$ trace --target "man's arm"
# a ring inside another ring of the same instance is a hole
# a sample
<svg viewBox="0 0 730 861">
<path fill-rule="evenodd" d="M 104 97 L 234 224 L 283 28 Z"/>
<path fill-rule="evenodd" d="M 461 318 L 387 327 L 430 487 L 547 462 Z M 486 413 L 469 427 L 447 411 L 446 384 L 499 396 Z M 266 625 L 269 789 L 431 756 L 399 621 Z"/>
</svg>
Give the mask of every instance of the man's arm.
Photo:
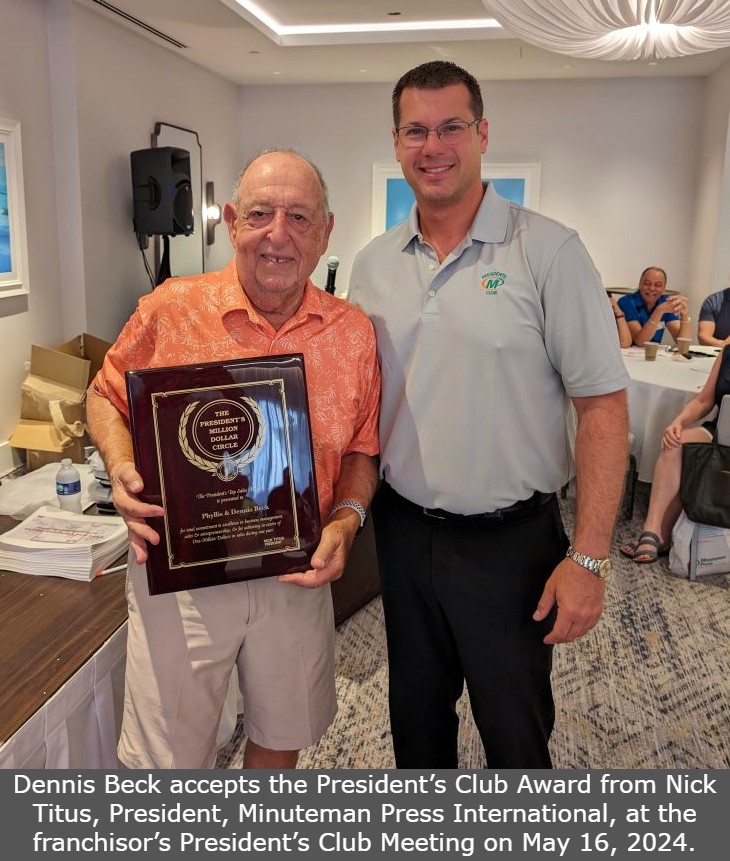
<svg viewBox="0 0 730 861">
<path fill-rule="evenodd" d="M 632 335 L 633 343 L 638 346 L 643 346 L 652 340 L 661 324 L 661 320 L 663 313 L 658 313 L 656 307 L 646 322 L 642 325 L 638 320 L 627 320 L 627 324 Z"/>
<path fill-rule="evenodd" d="M 628 413 L 625 389 L 605 395 L 572 399 L 579 419 L 575 447 L 577 489 L 575 527 L 572 544 L 576 550 L 596 558 L 608 557 L 625 478 L 628 442 Z M 537 621 L 544 619 L 556 603 L 558 610 L 555 626 L 545 639 L 546 643 L 570 642 L 587 633 L 599 620 L 603 607 L 604 583 L 593 574 L 567 557 L 554 570 L 545 587 L 534 616 Z"/>
<path fill-rule="evenodd" d="M 160 539 L 159 534 L 146 524 L 145 518 L 162 516 L 165 512 L 161 507 L 141 502 L 137 497 L 144 487 L 142 479 L 135 467 L 131 437 L 125 417 L 106 399 L 90 389 L 87 395 L 86 411 L 90 434 L 104 462 L 112 487 L 114 505 L 128 526 L 131 544 L 138 562 L 143 563 L 147 558 L 146 541 L 157 545 Z"/>
<path fill-rule="evenodd" d="M 698 340 L 700 345 L 720 347 L 730 343 L 730 337 L 723 340 L 715 337 L 715 332 L 716 324 L 714 320 L 700 320 L 698 323 Z"/>
<path fill-rule="evenodd" d="M 354 509 L 343 507 L 324 525 L 320 542 L 311 560 L 311 569 L 305 572 L 279 576 L 279 580 L 308 588 L 317 588 L 342 576 L 350 549 L 360 526 L 360 516 Z M 349 453 L 342 458 L 340 474 L 334 489 L 333 504 L 349 499 L 355 500 L 367 510 L 378 483 L 377 458 L 359 453 Z"/>
</svg>

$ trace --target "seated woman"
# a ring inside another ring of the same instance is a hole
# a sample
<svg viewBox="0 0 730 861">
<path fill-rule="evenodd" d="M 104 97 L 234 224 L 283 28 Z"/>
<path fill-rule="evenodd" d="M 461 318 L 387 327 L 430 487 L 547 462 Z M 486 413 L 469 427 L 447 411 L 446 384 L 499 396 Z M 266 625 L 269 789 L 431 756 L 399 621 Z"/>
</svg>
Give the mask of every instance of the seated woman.
<svg viewBox="0 0 730 861">
<path fill-rule="evenodd" d="M 669 296 L 664 293 L 667 282 L 666 272 L 658 267 L 649 267 L 642 272 L 639 283 L 639 289 L 635 292 L 621 297 L 618 301 L 618 306 L 624 314 L 634 342 L 637 346 L 643 346 L 647 341 L 661 343 L 665 326 L 675 340 L 679 336 L 680 322 L 689 323 L 687 298 L 680 296 Z"/>
<path fill-rule="evenodd" d="M 619 342 L 621 348 L 627 348 L 631 346 L 633 342 L 632 335 L 627 323 L 625 315 L 619 306 L 615 297 L 609 295 L 611 305 L 615 317 Z"/>
<path fill-rule="evenodd" d="M 679 494 L 681 473 L 681 455 L 683 442 L 711 442 L 716 434 L 717 420 L 708 421 L 699 426 L 690 426 L 708 414 L 715 406 L 719 406 L 723 396 L 730 393 L 730 346 L 726 346 L 715 361 L 707 381 L 703 388 L 683 409 L 664 431 L 662 442 L 662 449 L 655 466 L 647 516 L 643 530 L 636 541 L 620 546 L 620 551 L 638 563 L 654 563 L 660 555 L 668 553 L 672 530 L 682 510 Z"/>
</svg>

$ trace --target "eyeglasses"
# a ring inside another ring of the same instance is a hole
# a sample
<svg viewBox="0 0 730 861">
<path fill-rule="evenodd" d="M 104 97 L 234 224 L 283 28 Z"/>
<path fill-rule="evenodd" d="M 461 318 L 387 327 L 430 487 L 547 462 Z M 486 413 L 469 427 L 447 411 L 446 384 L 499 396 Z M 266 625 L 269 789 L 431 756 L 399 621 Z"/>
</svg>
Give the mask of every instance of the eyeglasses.
<svg viewBox="0 0 730 861">
<path fill-rule="evenodd" d="M 422 146 L 426 143 L 429 133 L 434 132 L 444 142 L 453 144 L 461 142 L 466 136 L 470 127 L 478 124 L 482 119 L 476 119 L 470 122 L 459 120 L 455 120 L 441 124 L 434 128 L 417 125 L 402 126 L 395 130 L 399 139 L 405 147 L 413 148 Z"/>
</svg>

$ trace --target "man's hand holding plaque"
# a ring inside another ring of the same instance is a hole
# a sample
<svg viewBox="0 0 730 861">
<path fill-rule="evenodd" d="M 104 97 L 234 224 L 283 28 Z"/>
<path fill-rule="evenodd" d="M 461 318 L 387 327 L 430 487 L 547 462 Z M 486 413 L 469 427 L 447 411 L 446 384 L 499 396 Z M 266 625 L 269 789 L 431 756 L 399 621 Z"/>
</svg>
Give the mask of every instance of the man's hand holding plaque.
<svg viewBox="0 0 730 861">
<path fill-rule="evenodd" d="M 164 516 L 164 510 L 159 506 L 142 502 L 138 496 L 144 489 L 144 484 L 132 461 L 123 461 L 114 471 L 110 478 L 114 496 L 114 504 L 117 511 L 124 519 L 128 527 L 130 543 L 138 563 L 145 563 L 148 557 L 147 543 L 158 545 L 160 538 L 159 534 L 147 524 L 147 518 L 158 518 Z"/>
</svg>

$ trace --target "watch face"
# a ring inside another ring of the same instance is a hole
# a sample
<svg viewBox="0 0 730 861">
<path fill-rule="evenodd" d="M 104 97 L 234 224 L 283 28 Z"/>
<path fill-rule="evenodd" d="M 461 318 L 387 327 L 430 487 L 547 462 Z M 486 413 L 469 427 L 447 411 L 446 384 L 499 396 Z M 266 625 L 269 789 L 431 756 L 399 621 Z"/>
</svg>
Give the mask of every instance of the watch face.
<svg viewBox="0 0 730 861">
<path fill-rule="evenodd" d="M 598 567 L 598 573 L 600 578 L 604 579 L 611 573 L 612 569 L 612 564 L 610 559 L 606 559 L 601 561 Z"/>
</svg>

